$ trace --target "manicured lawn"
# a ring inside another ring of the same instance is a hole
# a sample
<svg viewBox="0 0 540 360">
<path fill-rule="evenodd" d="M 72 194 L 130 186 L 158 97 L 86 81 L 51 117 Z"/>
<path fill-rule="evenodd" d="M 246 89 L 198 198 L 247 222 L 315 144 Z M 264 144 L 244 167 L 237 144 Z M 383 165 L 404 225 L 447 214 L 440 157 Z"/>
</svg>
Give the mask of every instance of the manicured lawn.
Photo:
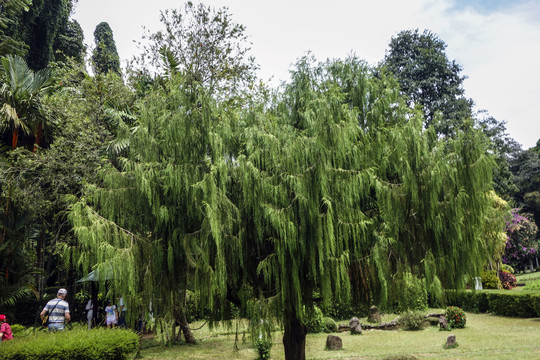
<svg viewBox="0 0 540 360">
<path fill-rule="evenodd" d="M 385 331 L 372 330 L 356 336 L 345 333 L 336 334 L 343 339 L 343 349 L 339 351 L 324 351 L 327 334 L 310 334 L 307 338 L 306 359 L 381 359 L 395 355 L 412 355 L 419 359 L 509 359 L 513 360 L 540 359 L 540 319 L 527 319 L 509 318 L 491 315 L 467 313 L 467 328 L 450 331 L 440 331 L 435 327 L 430 327 L 420 331 L 405 331 L 401 330 Z M 180 345 L 164 347 L 154 346 L 141 351 L 144 359 L 256 359 L 257 355 L 246 334 L 246 341 L 242 342 L 242 334 L 240 334 L 239 351 L 233 349 L 235 336 L 231 329 L 217 328 L 212 331 L 205 327 L 195 333 L 198 340 L 198 345 Z M 284 359 L 281 332 L 276 332 L 271 355 L 273 359 Z M 453 349 L 444 349 L 442 346 L 450 334 L 456 335 L 459 346 Z M 393 316 L 388 315 L 385 321 Z"/>
<path fill-rule="evenodd" d="M 517 283 L 525 284 L 525 286 L 519 286 L 511 290 L 524 291 L 536 291 L 540 293 L 540 272 L 529 272 L 531 273 L 520 274 L 516 275 Z"/>
</svg>

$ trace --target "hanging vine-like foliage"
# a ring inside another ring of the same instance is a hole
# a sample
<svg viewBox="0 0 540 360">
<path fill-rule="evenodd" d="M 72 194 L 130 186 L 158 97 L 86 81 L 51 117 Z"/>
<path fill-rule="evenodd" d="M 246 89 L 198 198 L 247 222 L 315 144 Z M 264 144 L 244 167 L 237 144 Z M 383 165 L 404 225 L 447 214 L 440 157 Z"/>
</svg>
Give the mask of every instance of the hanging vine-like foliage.
<svg viewBox="0 0 540 360">
<path fill-rule="evenodd" d="M 285 329 L 284 342 L 287 359 L 304 359 L 304 306 L 312 306 L 314 295 L 318 293 L 323 303 L 349 298 L 351 291 L 365 293 L 357 298 L 382 305 L 399 299 L 399 290 L 394 285 L 399 279 L 418 278 L 432 296 L 441 298 L 443 287 L 462 288 L 468 275 L 477 274 L 487 254 L 481 226 L 489 206 L 487 194 L 490 189 L 491 162 L 485 153 L 481 136 L 471 129 L 454 140 L 443 143 L 438 141 L 432 129 L 423 129 L 421 115 L 409 112 L 399 98 L 395 84 L 384 77 L 376 78 L 366 66 L 355 58 L 316 65 L 309 56 L 299 62 L 282 96 L 270 110 L 248 115 L 251 122 L 244 132 L 245 146 L 235 171 L 243 193 L 240 208 L 242 212 L 241 241 L 247 271 L 245 275 L 253 296 L 271 299 L 280 311 Z M 350 283 L 353 277 L 361 279 L 359 288 Z"/>
<path fill-rule="evenodd" d="M 119 160 L 120 170 L 110 165 L 103 170 L 102 183 L 88 188 L 88 196 L 74 205 L 71 212 L 71 219 L 80 243 L 79 265 L 87 271 L 96 265 L 99 272 L 104 274 L 108 271 L 113 279 L 113 291 L 128 297 L 132 304 L 143 303 L 146 310 L 150 302 L 158 310 L 157 319 L 172 332 L 172 318 L 182 325 L 186 324 L 183 308 L 185 291 L 189 288 L 200 292 L 201 306 L 211 309 L 215 299 L 221 304 L 226 292 L 226 272 L 223 252 L 225 247 L 234 247 L 234 243 L 227 242 L 234 221 L 228 220 L 236 214 L 235 206 L 226 198 L 227 168 L 219 135 L 221 126 L 213 102 L 204 94 L 204 88 L 185 87 L 185 78 L 179 76 L 169 80 L 163 88 L 158 88 L 140 104 L 141 111 L 137 126 L 131 129 L 124 125 L 119 127 L 130 140 L 128 156 Z M 185 329 L 186 340 L 190 341 L 189 329 Z"/>
<path fill-rule="evenodd" d="M 246 309 L 253 318 L 272 313 L 283 321 L 286 359 L 305 359 L 304 311 L 310 311 L 316 293 L 324 304 L 356 294 L 367 303 L 390 304 L 399 300 L 399 281 L 416 281 L 433 297 L 441 297 L 443 287 L 462 288 L 468 276 L 477 274 L 488 253 L 482 230 L 490 206 L 491 160 L 486 156 L 482 139 L 473 129 L 442 143 L 431 129 L 424 129 L 422 115 L 411 111 L 402 101 L 394 81 L 372 71 L 355 57 L 318 64 L 308 56 L 297 63 L 290 82 L 280 95 L 268 102 L 254 101 L 242 110 L 219 111 L 202 88 L 192 88 L 181 74 L 174 76 L 140 103 L 141 113 L 136 127 L 124 134 L 130 137 L 128 156 L 120 160 L 121 168 L 104 168 L 101 185 L 89 188 L 87 197 L 74 205 L 70 215 L 81 244 L 80 264 L 85 268 L 111 266 L 117 290 L 157 305 L 164 330 L 173 318 L 182 322 L 183 295 L 187 289 L 198 292 L 205 307 L 223 304 L 226 297 Z M 270 322 L 256 321 L 259 327 Z"/>
</svg>

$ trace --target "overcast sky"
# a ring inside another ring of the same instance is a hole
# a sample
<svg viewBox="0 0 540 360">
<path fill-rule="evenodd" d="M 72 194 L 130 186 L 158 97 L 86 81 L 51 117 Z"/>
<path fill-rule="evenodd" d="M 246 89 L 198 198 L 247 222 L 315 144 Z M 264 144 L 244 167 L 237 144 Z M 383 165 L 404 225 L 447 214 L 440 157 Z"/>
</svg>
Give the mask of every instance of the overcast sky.
<svg viewBox="0 0 540 360">
<path fill-rule="evenodd" d="M 264 80 L 274 76 L 274 81 L 287 79 L 290 65 L 309 50 L 321 61 L 330 58 L 343 58 L 352 52 L 373 65 L 383 60 L 391 37 L 405 29 L 428 29 L 435 33 L 448 45 L 447 54 L 450 60 L 455 60 L 463 66 L 463 75 L 469 76 L 464 84 L 467 96 L 474 100 L 478 109 L 484 109 L 497 119 L 506 121 L 509 134 L 526 148 L 533 147 L 540 136 L 540 0 L 343 0 L 274 0 L 270 1 L 244 0 L 205 0 L 205 4 L 216 7 L 227 6 L 235 21 L 246 26 L 246 32 L 252 43 L 253 54 L 261 68 L 258 75 Z M 86 44 L 93 46 L 93 32 L 97 24 L 105 20 L 111 26 L 122 64 L 139 52 L 134 42 L 140 40 L 144 26 L 153 32 L 160 29 L 159 10 L 183 7 L 183 1 L 163 0 L 79 0 L 73 17 L 80 23 L 84 31 Z"/>
</svg>

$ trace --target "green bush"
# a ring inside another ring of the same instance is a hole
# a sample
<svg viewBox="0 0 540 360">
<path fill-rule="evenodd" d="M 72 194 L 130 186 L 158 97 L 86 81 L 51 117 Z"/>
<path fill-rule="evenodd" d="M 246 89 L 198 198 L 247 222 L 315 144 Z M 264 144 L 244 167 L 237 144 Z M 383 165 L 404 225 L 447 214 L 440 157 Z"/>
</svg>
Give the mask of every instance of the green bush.
<svg viewBox="0 0 540 360">
<path fill-rule="evenodd" d="M 540 316 L 540 294 L 524 294 L 519 292 L 505 291 L 495 291 L 491 292 L 487 291 L 477 292 L 457 292 L 449 291 L 447 294 L 450 304 L 461 307 L 467 311 L 486 313 L 493 313 L 497 315 L 528 318 Z"/>
<path fill-rule="evenodd" d="M 35 335 L 18 338 L 2 344 L 2 360 L 22 360 L 26 359 L 39 360 L 116 360 L 127 359 L 129 354 L 133 352 L 138 348 L 139 336 L 132 331 L 117 329 L 113 330 L 101 328 L 101 329 L 84 330 L 80 329 L 51 333 L 47 331 L 36 333 Z"/>
<path fill-rule="evenodd" d="M 24 335 L 26 329 L 23 325 L 17 324 L 12 324 L 11 327 L 12 333 L 14 337 L 18 337 Z"/>
<path fill-rule="evenodd" d="M 488 270 L 481 273 L 482 285 L 484 289 L 501 289 L 502 287 L 499 277 L 497 276 L 497 272 L 494 270 Z"/>
<path fill-rule="evenodd" d="M 270 358 L 270 355 L 271 349 L 273 345 L 272 339 L 268 339 L 260 338 L 255 342 L 255 346 L 257 350 L 258 356 L 257 360 L 265 360 Z"/>
<path fill-rule="evenodd" d="M 404 329 L 409 330 L 420 330 L 425 319 L 425 317 L 423 313 L 419 311 L 414 311 L 408 310 L 401 313 L 399 319 L 399 325 L 403 327 Z"/>
<path fill-rule="evenodd" d="M 464 328 L 466 324 L 466 315 L 464 311 L 462 309 L 458 307 L 450 306 L 451 307 L 447 307 L 445 312 L 445 316 L 448 322 L 448 327 L 453 329 Z"/>
<path fill-rule="evenodd" d="M 426 289 L 424 285 L 423 280 L 414 275 L 409 272 L 404 272 L 401 279 L 396 282 L 398 298 L 397 299 L 397 309 L 399 312 L 403 312 L 407 310 L 425 310 L 428 305 L 428 297 Z"/>
<path fill-rule="evenodd" d="M 323 319 L 324 323 L 324 330 L 326 333 L 330 333 L 337 332 L 338 328 L 337 324 L 336 323 L 333 319 L 329 317 L 326 317 Z"/>
<path fill-rule="evenodd" d="M 515 274 L 514 269 L 513 267 L 507 264 L 502 264 L 501 270 L 508 272 L 512 274 Z"/>
<path fill-rule="evenodd" d="M 312 309 L 305 309 L 304 318 L 304 323 L 307 328 L 308 333 L 319 333 L 324 331 L 324 317 L 322 312 L 318 306 L 314 305 Z"/>
<path fill-rule="evenodd" d="M 356 309 L 349 303 L 338 299 L 338 300 L 333 301 L 326 305 L 321 304 L 321 308 L 326 315 L 335 319 L 341 320 L 345 319 L 349 319 L 354 316 L 358 316 L 358 314 L 362 314 L 367 313 L 367 309 L 361 309 L 358 305 Z"/>
</svg>

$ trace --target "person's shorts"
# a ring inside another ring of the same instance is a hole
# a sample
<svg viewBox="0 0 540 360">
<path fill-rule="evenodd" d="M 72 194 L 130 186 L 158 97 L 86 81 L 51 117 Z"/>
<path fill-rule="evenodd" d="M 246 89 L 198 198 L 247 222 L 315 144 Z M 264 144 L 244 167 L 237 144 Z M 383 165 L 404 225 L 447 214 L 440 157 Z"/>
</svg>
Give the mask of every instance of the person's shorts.
<svg viewBox="0 0 540 360">
<path fill-rule="evenodd" d="M 64 328 L 64 323 L 49 323 L 48 326 L 48 330 L 51 331 L 63 331 L 65 327 Z"/>
<path fill-rule="evenodd" d="M 108 325 L 115 325 L 116 323 L 116 319 L 114 318 L 111 319 L 107 318 L 106 323 Z"/>
</svg>

